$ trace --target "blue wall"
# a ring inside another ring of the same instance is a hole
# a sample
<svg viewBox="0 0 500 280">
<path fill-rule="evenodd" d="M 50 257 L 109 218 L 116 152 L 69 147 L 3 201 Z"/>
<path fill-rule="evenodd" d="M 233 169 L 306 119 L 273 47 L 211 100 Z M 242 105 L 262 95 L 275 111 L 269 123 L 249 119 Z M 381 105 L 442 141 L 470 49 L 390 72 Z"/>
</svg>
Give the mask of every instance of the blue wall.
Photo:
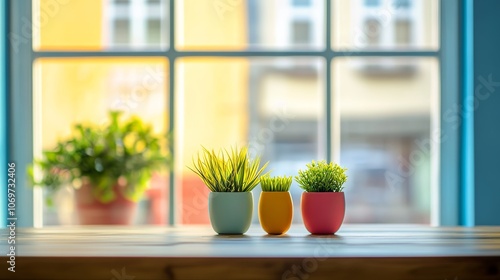
<svg viewBox="0 0 500 280">
<path fill-rule="evenodd" d="M 473 2 L 474 29 L 473 50 L 474 67 L 473 88 L 475 93 L 474 126 L 474 206 L 475 213 L 474 218 L 476 225 L 500 225 L 500 13 L 500 0 L 482 0 Z M 488 84 L 490 78 L 495 84 Z"/>
<path fill-rule="evenodd" d="M 1 33 L 0 42 L 0 183 L 0 228 L 6 225 L 6 205 L 7 200 L 6 195 L 7 179 L 6 175 L 7 171 L 7 109 L 7 55 L 7 21 L 6 0 L 0 0 L 0 35 Z"/>
</svg>

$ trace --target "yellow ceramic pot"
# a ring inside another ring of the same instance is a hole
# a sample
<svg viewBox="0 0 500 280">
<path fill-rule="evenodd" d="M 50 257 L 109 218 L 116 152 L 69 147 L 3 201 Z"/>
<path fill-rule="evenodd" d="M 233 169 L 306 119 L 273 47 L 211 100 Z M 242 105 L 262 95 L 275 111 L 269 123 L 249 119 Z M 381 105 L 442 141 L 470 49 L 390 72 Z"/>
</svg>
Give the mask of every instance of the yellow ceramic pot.
<svg viewBox="0 0 500 280">
<path fill-rule="evenodd" d="M 293 205 L 292 198 L 289 192 L 267 192 L 263 191 L 260 195 L 258 211 L 260 224 L 265 231 L 270 234 L 283 234 L 290 228 L 293 216 Z"/>
</svg>

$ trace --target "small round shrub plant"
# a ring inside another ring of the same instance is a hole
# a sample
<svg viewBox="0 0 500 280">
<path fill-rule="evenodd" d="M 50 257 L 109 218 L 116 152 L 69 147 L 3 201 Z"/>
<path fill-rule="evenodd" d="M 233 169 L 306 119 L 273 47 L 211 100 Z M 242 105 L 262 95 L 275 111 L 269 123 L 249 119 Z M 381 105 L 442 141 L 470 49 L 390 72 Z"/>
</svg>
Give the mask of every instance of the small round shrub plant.
<svg viewBox="0 0 500 280">
<path fill-rule="evenodd" d="M 295 179 L 299 186 L 307 192 L 343 192 L 343 184 L 347 181 L 346 169 L 332 162 L 328 163 L 325 161 L 313 161 L 305 166 L 308 168 L 305 170 L 299 170 L 298 174 Z"/>
</svg>

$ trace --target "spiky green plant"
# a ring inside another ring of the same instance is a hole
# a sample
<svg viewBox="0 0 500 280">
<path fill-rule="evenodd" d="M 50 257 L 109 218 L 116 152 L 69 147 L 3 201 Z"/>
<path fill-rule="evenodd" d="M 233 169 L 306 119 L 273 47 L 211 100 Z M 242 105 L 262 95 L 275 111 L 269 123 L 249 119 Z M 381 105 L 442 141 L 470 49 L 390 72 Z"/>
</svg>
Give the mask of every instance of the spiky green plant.
<svg viewBox="0 0 500 280">
<path fill-rule="evenodd" d="M 271 177 L 268 175 L 260 177 L 260 183 L 262 190 L 262 191 L 271 192 L 285 192 L 289 191 L 292 181 L 292 176 L 286 176 L 280 177 L 281 176 Z"/>
<path fill-rule="evenodd" d="M 347 169 L 340 166 L 334 163 L 328 163 L 325 161 L 321 161 L 317 162 L 313 161 L 305 166 L 308 168 L 305 171 L 299 170 L 298 174 L 295 179 L 301 188 L 308 192 L 343 192 L 343 185 L 347 179 L 345 172 Z"/>
<path fill-rule="evenodd" d="M 267 162 L 260 168 L 260 158 L 250 159 L 247 147 L 240 149 L 236 147 L 230 150 L 222 149 L 217 152 L 202 147 L 202 152 L 198 156 L 197 162 L 193 158 L 193 168 L 187 167 L 198 175 L 212 192 L 250 192 L 259 184 L 261 175 L 268 164 Z"/>
</svg>

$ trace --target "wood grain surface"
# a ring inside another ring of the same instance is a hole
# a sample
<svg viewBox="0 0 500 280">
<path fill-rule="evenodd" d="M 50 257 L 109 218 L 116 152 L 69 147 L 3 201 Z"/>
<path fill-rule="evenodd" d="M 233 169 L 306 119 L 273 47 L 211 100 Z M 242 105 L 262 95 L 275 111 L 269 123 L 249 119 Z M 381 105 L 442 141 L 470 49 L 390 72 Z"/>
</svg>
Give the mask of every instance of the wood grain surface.
<svg viewBox="0 0 500 280">
<path fill-rule="evenodd" d="M 155 279 L 287 279 L 291 280 L 320 279 L 437 279 L 441 280 L 486 279 L 500 279 L 500 227 L 477 227 L 473 228 L 390 225 L 344 225 L 336 235 L 326 236 L 310 236 L 301 225 L 293 225 L 288 234 L 280 236 L 269 236 L 255 224 L 246 235 L 240 236 L 221 236 L 214 233 L 209 226 L 175 227 L 48 227 L 40 229 L 18 229 L 16 233 L 16 273 L 8 272 L 6 249 L 2 250 L 0 279 L 91 279 L 126 280 Z M 2 247 L 6 248 L 7 232 L 1 230 Z"/>
</svg>

